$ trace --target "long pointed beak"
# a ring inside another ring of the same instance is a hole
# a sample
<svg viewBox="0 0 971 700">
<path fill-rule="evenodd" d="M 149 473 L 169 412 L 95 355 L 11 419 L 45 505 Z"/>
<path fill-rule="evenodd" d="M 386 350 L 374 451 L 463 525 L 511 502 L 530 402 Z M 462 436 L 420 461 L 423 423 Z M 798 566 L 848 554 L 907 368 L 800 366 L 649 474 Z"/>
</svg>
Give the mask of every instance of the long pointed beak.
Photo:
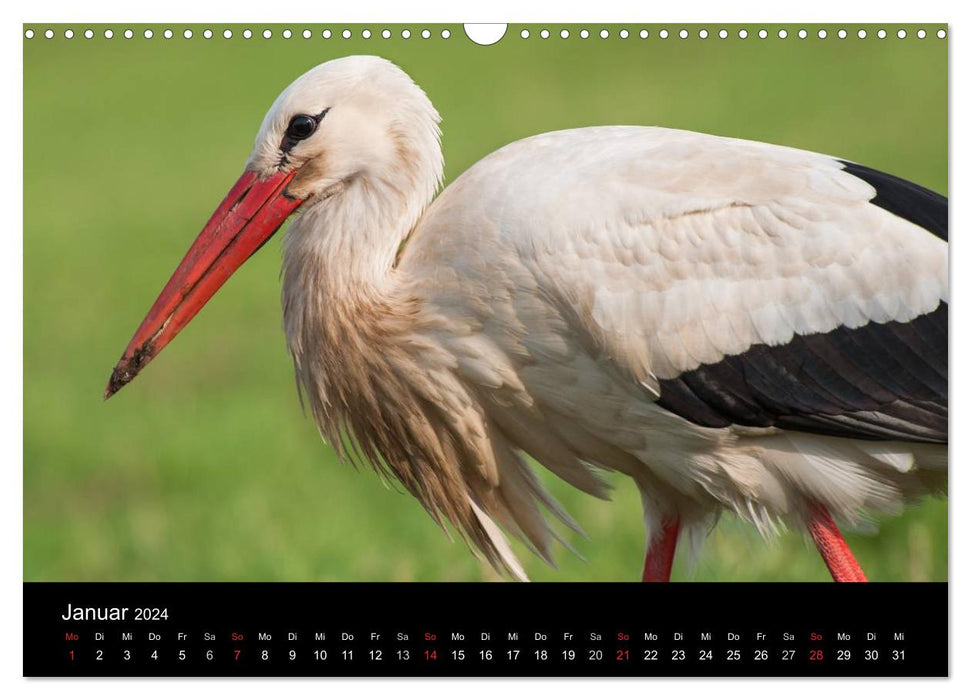
<svg viewBox="0 0 971 700">
<path fill-rule="evenodd" d="M 226 281 L 259 247 L 269 239 L 303 200 L 291 198 L 285 191 L 296 171 L 278 174 L 262 181 L 255 173 L 247 171 L 239 178 L 198 236 L 135 333 L 113 371 L 104 394 L 106 400 L 132 380 L 191 320 Z"/>
</svg>

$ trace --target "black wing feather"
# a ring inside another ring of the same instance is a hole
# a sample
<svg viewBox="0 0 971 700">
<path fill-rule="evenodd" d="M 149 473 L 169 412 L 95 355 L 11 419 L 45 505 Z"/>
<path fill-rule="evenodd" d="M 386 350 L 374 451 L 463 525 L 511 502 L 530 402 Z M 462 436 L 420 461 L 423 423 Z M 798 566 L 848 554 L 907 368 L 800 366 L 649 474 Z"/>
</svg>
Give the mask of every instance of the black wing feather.
<svg viewBox="0 0 971 700">
<path fill-rule="evenodd" d="M 947 325 L 948 305 L 942 302 L 935 310 L 906 323 L 870 323 L 856 329 L 841 327 L 830 332 L 796 337 L 782 346 L 755 345 L 745 352 L 693 370 L 660 382 L 660 406 L 706 428 L 734 425 L 784 428 L 822 434 L 877 440 L 896 439 L 938 443 L 947 443 Z"/>
<path fill-rule="evenodd" d="M 925 229 L 939 238 L 948 241 L 948 199 L 933 191 L 898 177 L 851 162 L 838 161 L 844 166 L 844 170 L 865 181 L 875 188 L 876 194 L 872 203 Z"/>
</svg>

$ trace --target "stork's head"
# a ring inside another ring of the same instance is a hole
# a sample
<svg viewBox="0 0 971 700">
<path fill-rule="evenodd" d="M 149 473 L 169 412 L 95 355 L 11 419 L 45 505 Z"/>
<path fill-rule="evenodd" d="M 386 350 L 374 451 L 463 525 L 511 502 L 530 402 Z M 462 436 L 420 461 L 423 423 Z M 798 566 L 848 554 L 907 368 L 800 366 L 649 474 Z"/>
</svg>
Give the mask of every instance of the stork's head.
<svg viewBox="0 0 971 700">
<path fill-rule="evenodd" d="M 404 204 L 399 213 L 411 225 L 440 183 L 442 165 L 437 112 L 421 89 L 397 66 L 379 57 L 353 56 L 326 62 L 304 74 L 283 91 L 266 114 L 244 172 L 207 223 L 139 327 L 113 371 L 104 395 L 107 399 L 127 383 L 178 334 L 242 263 L 273 235 L 291 214 L 303 215 L 319 207 L 334 206 L 349 190 L 399 193 Z"/>
</svg>

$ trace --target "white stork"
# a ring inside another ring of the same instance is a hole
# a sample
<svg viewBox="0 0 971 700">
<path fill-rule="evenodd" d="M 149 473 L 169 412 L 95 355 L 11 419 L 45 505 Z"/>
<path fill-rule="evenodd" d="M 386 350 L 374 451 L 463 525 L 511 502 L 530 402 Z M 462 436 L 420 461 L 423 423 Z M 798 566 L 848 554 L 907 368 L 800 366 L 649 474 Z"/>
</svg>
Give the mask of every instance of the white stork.
<svg viewBox="0 0 971 700">
<path fill-rule="evenodd" d="M 444 176 L 438 113 L 422 90 L 398 67 L 378 57 L 349 57 L 324 63 L 299 78 L 279 96 L 264 119 L 244 173 L 212 216 L 138 329 L 110 378 L 106 398 L 126 384 L 182 329 L 235 270 L 295 212 L 283 244 L 283 316 L 297 379 L 322 433 L 344 458 L 362 460 L 398 479 L 440 524 L 449 521 L 495 566 L 526 578 L 503 536 L 503 528 L 549 560 L 556 532 L 546 517 L 579 527 L 547 494 L 524 457 L 528 455 L 579 490 L 603 497 L 602 469 L 633 478 L 641 494 L 648 541 L 643 580 L 667 580 L 679 535 L 705 533 L 718 513 L 728 510 L 768 534 L 781 523 L 808 528 L 835 580 L 866 580 L 832 518 L 853 524 L 869 512 L 897 511 L 909 500 L 944 489 L 947 471 L 947 199 L 922 187 L 860 165 L 791 148 L 662 128 L 608 126 L 547 133 L 512 143 L 478 162 L 433 200 Z"/>
</svg>

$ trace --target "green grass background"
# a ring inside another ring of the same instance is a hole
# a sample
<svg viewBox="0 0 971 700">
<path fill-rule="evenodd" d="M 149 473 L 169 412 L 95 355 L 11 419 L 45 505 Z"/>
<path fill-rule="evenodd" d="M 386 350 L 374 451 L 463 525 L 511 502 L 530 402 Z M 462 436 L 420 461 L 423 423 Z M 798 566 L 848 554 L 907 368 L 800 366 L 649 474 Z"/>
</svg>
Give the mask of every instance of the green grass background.
<svg viewBox="0 0 971 700">
<path fill-rule="evenodd" d="M 24 577 L 28 580 L 464 580 L 495 579 L 458 541 L 449 541 L 410 497 L 336 461 L 299 407 L 280 323 L 277 245 L 269 245 L 243 267 L 181 336 L 131 385 L 106 404 L 100 397 L 111 368 L 167 277 L 242 168 L 261 118 L 278 92 L 302 72 L 327 59 L 354 53 L 377 53 L 399 63 L 425 89 L 442 114 L 448 179 L 504 143 L 542 131 L 595 124 L 656 124 L 791 145 L 852 159 L 947 192 L 947 45 L 927 25 L 928 39 L 896 38 L 897 25 L 887 27 L 890 37 L 857 39 L 855 24 L 842 41 L 829 26 L 829 37 L 797 39 L 794 25 L 782 41 L 772 25 L 764 41 L 750 24 L 748 39 L 718 39 L 713 25 L 708 39 L 658 37 L 659 26 L 648 26 L 650 39 L 631 38 L 602 40 L 595 25 L 590 39 L 561 39 L 556 25 L 551 38 L 520 39 L 517 25 L 495 47 L 477 47 L 454 25 L 449 39 L 417 37 L 421 26 L 411 26 L 412 38 L 374 36 L 324 40 L 315 24 L 313 37 L 282 39 L 277 25 L 272 39 L 241 37 L 243 26 L 231 26 L 235 38 L 203 38 L 201 25 L 187 41 L 181 25 L 151 25 L 155 38 L 122 38 L 125 26 L 113 25 L 114 39 L 82 37 L 84 26 L 70 25 L 76 37 L 44 39 L 42 25 L 24 47 Z M 519 548 L 531 577 L 540 580 L 632 580 L 639 576 L 643 546 L 639 500 L 630 482 L 617 478 L 613 502 L 603 503 L 549 479 L 550 487 L 588 532 L 589 539 L 572 539 L 583 560 L 561 550 L 554 570 Z M 803 535 L 792 532 L 768 543 L 728 516 L 719 524 L 695 567 L 677 563 L 676 580 L 827 580 L 826 571 Z M 849 539 L 867 573 L 876 580 L 945 580 L 947 575 L 947 506 L 943 500 L 928 500 Z"/>
</svg>

